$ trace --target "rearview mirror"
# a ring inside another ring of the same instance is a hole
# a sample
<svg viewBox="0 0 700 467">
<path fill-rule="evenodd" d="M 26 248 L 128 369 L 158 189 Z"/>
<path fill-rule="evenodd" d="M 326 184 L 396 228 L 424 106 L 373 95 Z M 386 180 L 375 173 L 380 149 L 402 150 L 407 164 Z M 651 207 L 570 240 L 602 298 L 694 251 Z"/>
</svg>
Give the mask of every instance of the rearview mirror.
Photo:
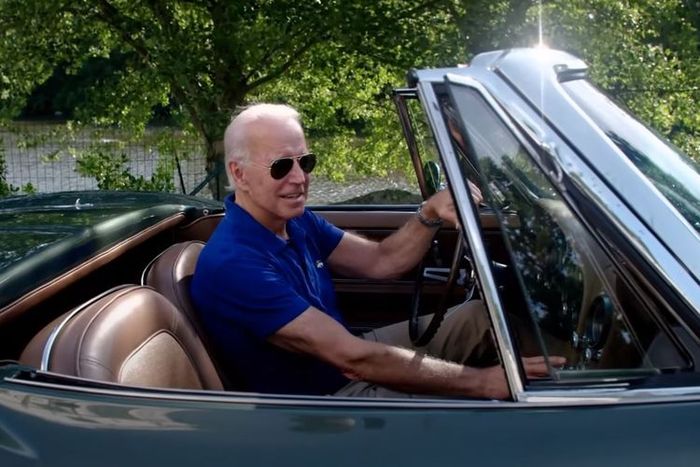
<svg viewBox="0 0 700 467">
<path fill-rule="evenodd" d="M 426 183 L 426 189 L 428 197 L 431 196 L 441 189 L 441 170 L 439 165 L 434 161 L 427 161 L 423 167 L 423 171 Z"/>
</svg>

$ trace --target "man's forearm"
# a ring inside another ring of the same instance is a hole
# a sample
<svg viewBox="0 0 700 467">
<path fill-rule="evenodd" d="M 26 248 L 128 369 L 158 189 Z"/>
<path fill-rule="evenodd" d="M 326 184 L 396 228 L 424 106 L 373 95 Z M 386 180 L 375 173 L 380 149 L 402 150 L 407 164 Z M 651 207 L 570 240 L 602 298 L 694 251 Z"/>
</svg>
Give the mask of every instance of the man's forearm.
<svg viewBox="0 0 700 467">
<path fill-rule="evenodd" d="M 436 232 L 436 228 L 429 228 L 423 225 L 414 217 L 393 234 L 383 240 L 378 247 L 379 254 L 378 263 L 381 267 L 379 274 L 382 278 L 396 277 L 414 267 L 421 259 L 425 255 Z"/>
<path fill-rule="evenodd" d="M 318 309 L 310 308 L 268 338 L 271 343 L 287 350 L 312 355 L 333 365 L 351 379 L 370 382 L 408 393 L 434 394 L 503 399 L 509 396 L 505 375 L 500 367 L 477 369 L 423 355 L 408 349 L 362 339 L 349 333 L 342 325 Z"/>
<path fill-rule="evenodd" d="M 367 381 L 407 393 L 446 395 L 485 398 L 507 398 L 509 394 L 500 368 L 490 369 L 477 369 L 419 354 L 412 350 L 375 343 L 368 343 L 367 353 L 346 367 L 345 374 L 353 379 Z"/>
</svg>

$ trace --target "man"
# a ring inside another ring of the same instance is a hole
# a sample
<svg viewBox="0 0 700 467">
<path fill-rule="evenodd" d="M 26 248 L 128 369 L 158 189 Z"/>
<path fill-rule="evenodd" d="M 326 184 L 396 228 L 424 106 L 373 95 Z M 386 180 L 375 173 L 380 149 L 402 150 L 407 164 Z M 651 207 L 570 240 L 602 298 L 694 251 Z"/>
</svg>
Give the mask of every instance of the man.
<svg viewBox="0 0 700 467">
<path fill-rule="evenodd" d="M 394 234 L 379 243 L 340 230 L 305 209 L 311 171 L 316 157 L 309 152 L 297 111 L 285 105 L 259 104 L 248 108 L 231 121 L 224 138 L 227 173 L 236 195 L 226 199 L 226 215 L 201 253 L 192 283 L 192 297 L 224 368 L 241 376 L 250 390 L 262 392 L 372 396 L 396 396 L 414 394 L 454 395 L 487 398 L 508 398 L 509 392 L 501 367 L 475 368 L 463 365 L 473 353 L 483 353 L 490 339 L 489 325 L 479 301 L 467 303 L 449 315 L 430 346 L 419 351 L 410 348 L 405 323 L 382 328 L 359 338 L 346 329 L 336 303 L 329 268 L 347 275 L 379 279 L 395 277 L 412 268 L 422 258 L 441 220 L 458 222 L 449 192 L 439 192 L 424 203 L 416 216 Z M 531 375 L 547 374 L 543 358 L 524 359 L 526 371 Z M 473 196 L 481 200 L 477 189 Z"/>
</svg>

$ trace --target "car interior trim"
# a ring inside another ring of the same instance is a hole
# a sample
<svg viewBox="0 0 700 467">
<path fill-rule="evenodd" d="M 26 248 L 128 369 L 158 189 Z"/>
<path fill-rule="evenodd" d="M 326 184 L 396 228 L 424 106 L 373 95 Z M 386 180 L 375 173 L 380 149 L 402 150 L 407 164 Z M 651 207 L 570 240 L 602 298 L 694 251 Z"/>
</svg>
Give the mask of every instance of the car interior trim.
<svg viewBox="0 0 700 467">
<path fill-rule="evenodd" d="M 224 217 L 226 213 L 220 212 L 214 214 L 210 214 L 199 218 L 179 228 L 177 232 L 177 237 L 179 241 L 198 240 L 206 242 L 209 238 L 219 223 Z"/>
<path fill-rule="evenodd" d="M 401 226 L 411 217 L 415 214 L 416 205 L 406 205 L 406 211 L 374 210 L 370 211 L 356 212 L 346 210 L 346 205 L 342 210 L 335 207 L 325 208 L 313 207 L 309 208 L 332 224 L 341 226 L 345 229 L 364 228 L 397 228 Z M 222 212 L 197 219 L 179 229 L 177 235 L 180 240 L 195 240 L 206 241 L 224 216 Z M 499 226 L 496 214 L 488 209 L 481 209 L 479 214 L 481 226 L 485 229 L 497 229 Z M 517 216 L 513 216 L 513 221 L 517 221 Z"/>
<path fill-rule="evenodd" d="M 131 237 L 112 246 L 88 260 L 78 265 L 46 283 L 40 286 L 9 304 L 0 310 L 0 324 L 2 324 L 27 310 L 82 278 L 121 255 L 126 251 L 133 248 L 159 233 L 177 225 L 186 217 L 185 213 L 179 212 L 162 220 Z"/>
</svg>

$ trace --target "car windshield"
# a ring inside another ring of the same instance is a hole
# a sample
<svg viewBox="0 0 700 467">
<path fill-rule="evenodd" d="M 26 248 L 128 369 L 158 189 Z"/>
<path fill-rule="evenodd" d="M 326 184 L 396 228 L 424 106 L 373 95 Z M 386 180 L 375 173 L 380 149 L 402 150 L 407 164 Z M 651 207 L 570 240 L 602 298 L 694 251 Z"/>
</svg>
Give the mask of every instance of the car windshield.
<svg viewBox="0 0 700 467">
<path fill-rule="evenodd" d="M 678 324 L 665 317 L 663 308 L 630 281 L 630 274 L 624 274 L 579 219 L 533 159 L 532 155 L 476 89 L 465 85 L 450 84 L 453 112 L 443 104 L 443 112 L 464 178 L 480 178 L 485 201 L 496 213 L 500 221 L 500 232 L 483 231 L 483 238 L 491 261 L 490 265 L 515 343 L 523 355 L 555 355 L 567 357 L 567 364 L 556 376 L 562 381 L 581 378 L 601 382 L 607 378 L 644 376 L 692 368 L 689 357 L 669 330 Z"/>
<path fill-rule="evenodd" d="M 665 140 L 625 112 L 591 84 L 584 80 L 573 80 L 561 84 L 573 100 L 582 108 L 629 159 L 659 190 L 696 231 L 700 232 L 700 166 Z"/>
</svg>

